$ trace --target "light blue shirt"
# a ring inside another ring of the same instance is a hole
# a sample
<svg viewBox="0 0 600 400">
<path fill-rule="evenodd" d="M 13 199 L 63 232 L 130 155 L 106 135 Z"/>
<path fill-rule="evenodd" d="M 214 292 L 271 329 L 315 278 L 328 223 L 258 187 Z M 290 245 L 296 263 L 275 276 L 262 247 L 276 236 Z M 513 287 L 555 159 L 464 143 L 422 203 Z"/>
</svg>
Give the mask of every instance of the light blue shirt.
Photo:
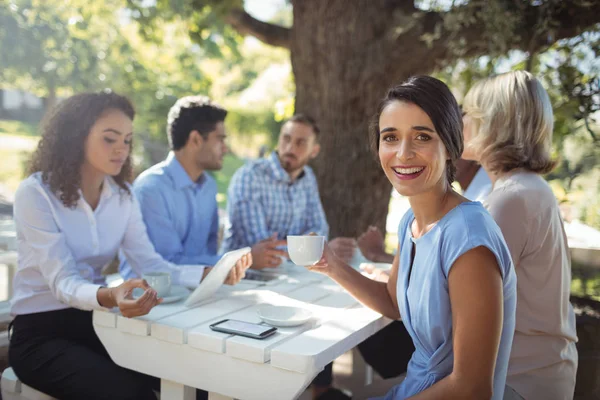
<svg viewBox="0 0 600 400">
<path fill-rule="evenodd" d="M 401 317 L 412 339 L 416 349 L 408 365 L 406 379 L 385 396 L 386 400 L 404 399 L 423 391 L 451 373 L 453 369 L 452 316 L 448 284 L 448 276 L 451 268 L 457 259 L 466 252 L 480 246 L 485 246 L 496 256 L 503 281 L 503 325 L 494 376 L 494 400 L 501 400 L 504 392 L 509 359 L 515 327 L 516 297 L 516 277 L 509 250 L 497 224 L 479 202 L 464 202 L 449 212 L 428 232 L 417 240 L 412 237 L 410 226 L 414 219 L 412 209 L 407 212 L 399 226 L 399 250 L 400 258 L 397 288 L 398 303 Z M 414 244 L 415 254 L 411 273 L 411 255 Z"/>
<path fill-rule="evenodd" d="M 327 238 L 329 229 L 320 199 L 317 181 L 311 168 L 306 165 L 300 176 L 293 183 L 288 174 L 281 165 L 277 153 L 273 152 L 268 158 L 253 161 L 240 168 L 233 176 L 228 191 L 228 212 L 231 225 L 226 233 L 224 241 L 224 250 L 228 251 L 252 245 L 277 233 L 280 240 L 289 235 L 301 235 L 314 232 Z"/>
<path fill-rule="evenodd" d="M 221 258 L 217 253 L 218 229 L 218 208 L 216 199 L 217 187 L 215 180 L 204 172 L 196 183 L 194 183 L 171 151 L 165 161 L 155 165 L 142 173 L 133 183 L 133 191 L 139 202 L 149 237 L 156 250 L 163 258 L 176 264 L 192 264 L 213 265 Z M 119 272 L 126 279 L 138 277 L 126 260 L 122 257 Z"/>
</svg>

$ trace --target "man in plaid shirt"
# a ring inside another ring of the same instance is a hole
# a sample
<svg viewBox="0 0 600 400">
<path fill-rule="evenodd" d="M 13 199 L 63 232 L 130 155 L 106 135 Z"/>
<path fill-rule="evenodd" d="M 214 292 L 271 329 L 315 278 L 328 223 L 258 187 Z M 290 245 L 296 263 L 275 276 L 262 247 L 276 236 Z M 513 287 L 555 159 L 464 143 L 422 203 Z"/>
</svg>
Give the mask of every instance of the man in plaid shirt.
<svg viewBox="0 0 600 400">
<path fill-rule="evenodd" d="M 226 233 L 224 241 L 224 250 L 228 251 L 248 246 L 252 247 L 253 267 L 259 269 L 277 267 L 281 262 L 281 256 L 287 257 L 287 252 L 276 249 L 286 245 L 285 238 L 289 235 L 304 235 L 312 232 L 327 237 L 329 229 L 320 199 L 316 178 L 311 168 L 307 165 L 310 160 L 317 156 L 319 149 L 318 139 L 319 129 L 313 119 L 298 113 L 284 123 L 281 130 L 277 150 L 267 158 L 251 162 L 240 168 L 233 176 L 228 191 L 228 212 L 231 225 Z M 354 239 L 346 238 L 336 238 L 329 243 L 338 256 L 348 261 L 355 251 L 356 243 Z"/>
<path fill-rule="evenodd" d="M 297 114 L 284 123 L 281 129 L 277 149 L 267 158 L 251 162 L 240 168 L 233 176 L 228 191 L 228 212 L 231 225 L 226 233 L 224 241 L 224 250 L 228 251 L 248 246 L 252 247 L 253 268 L 258 269 L 278 267 L 288 252 L 280 249 L 286 245 L 286 236 L 291 235 L 304 235 L 312 232 L 327 237 L 329 232 L 329 228 L 321 202 L 316 178 L 311 168 L 307 165 L 309 161 L 317 156 L 320 149 L 318 141 L 319 129 L 314 120 L 306 115 Z M 313 397 L 320 400 L 349 398 L 339 390 L 332 388 L 332 372 L 330 363 L 313 381 Z M 347 261 L 351 259 L 356 248 L 356 240 L 349 238 L 336 238 L 328 244 L 339 257 Z"/>
</svg>

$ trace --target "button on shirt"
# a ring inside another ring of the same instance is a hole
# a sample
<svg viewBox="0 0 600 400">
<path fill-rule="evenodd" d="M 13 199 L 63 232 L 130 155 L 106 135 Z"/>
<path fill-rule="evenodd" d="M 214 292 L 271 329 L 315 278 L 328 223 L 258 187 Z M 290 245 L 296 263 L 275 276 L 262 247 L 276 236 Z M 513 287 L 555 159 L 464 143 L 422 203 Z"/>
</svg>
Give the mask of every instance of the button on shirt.
<svg viewBox="0 0 600 400">
<path fill-rule="evenodd" d="M 250 246 L 277 233 L 280 239 L 284 239 L 288 235 L 302 235 L 312 232 L 327 237 L 329 229 L 319 196 L 318 186 L 312 169 L 306 165 L 300 176 L 293 183 L 288 174 L 281 165 L 277 153 L 273 152 L 269 158 L 257 160 L 247 164 L 238 170 L 232 178 L 228 192 L 228 212 L 231 225 L 226 233 L 224 247 L 226 251 Z"/>
<path fill-rule="evenodd" d="M 215 180 L 204 172 L 197 182 L 193 182 L 172 151 L 166 160 L 143 172 L 134 182 L 133 190 L 139 202 L 150 240 L 159 254 L 167 260 L 176 264 L 194 264 L 215 265 L 220 257 L 217 253 L 217 247 L 219 223 L 218 218 L 218 208 L 216 199 L 217 187 Z M 120 273 L 125 279 L 137 276 L 125 258 L 121 257 Z"/>
<path fill-rule="evenodd" d="M 16 315 L 57 310 L 71 307 L 87 310 L 102 308 L 97 301 L 97 290 L 106 282 L 101 274 L 102 268 L 112 261 L 121 247 L 135 271 L 170 271 L 175 284 L 196 287 L 202 278 L 202 269 L 195 265 L 174 265 L 164 260 L 154 249 L 148 238 L 138 203 L 134 196 L 128 194 L 110 178 L 105 178 L 98 206 L 93 210 L 81 196 L 74 208 L 67 208 L 42 180 L 39 172 L 25 179 L 19 187 L 15 195 L 14 214 L 17 237 L 18 266 L 14 279 L 14 294 L 11 300 L 11 313 Z"/>
</svg>

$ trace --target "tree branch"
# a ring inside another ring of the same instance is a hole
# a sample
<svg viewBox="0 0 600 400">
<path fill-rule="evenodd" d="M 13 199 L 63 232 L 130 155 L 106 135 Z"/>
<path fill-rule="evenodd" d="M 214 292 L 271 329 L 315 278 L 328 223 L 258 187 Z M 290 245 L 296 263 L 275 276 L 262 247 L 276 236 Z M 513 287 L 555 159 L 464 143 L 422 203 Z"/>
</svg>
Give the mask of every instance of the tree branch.
<svg viewBox="0 0 600 400">
<path fill-rule="evenodd" d="M 242 9 L 233 9 L 226 17 L 226 22 L 228 23 L 242 35 L 250 35 L 269 45 L 286 48 L 290 49 L 290 43 L 291 29 L 276 25 L 260 21 L 254 18 Z"/>
<path fill-rule="evenodd" d="M 388 37 L 393 38 L 388 44 L 388 49 L 396 48 L 401 43 L 405 48 L 407 43 L 415 43 L 415 46 L 428 46 L 430 50 L 424 53 L 425 58 L 414 62 L 451 62 L 461 58 L 485 55 L 493 55 L 494 51 L 504 53 L 508 50 L 517 49 L 529 52 L 540 52 L 560 39 L 573 37 L 587 30 L 600 21 L 600 1 L 589 2 L 580 0 L 563 0 L 551 6 L 550 2 L 535 7 L 528 2 L 519 3 L 518 9 L 506 7 L 506 15 L 496 15 L 496 19 L 519 16 L 513 32 L 507 32 L 503 49 L 495 48 L 491 37 L 485 35 L 490 32 L 488 21 L 481 17 L 487 11 L 482 7 L 489 7 L 481 3 L 475 2 L 461 6 L 446 12 L 424 12 L 416 14 L 411 28 L 397 35 L 398 27 L 394 27 Z M 541 22 L 549 22 L 553 25 L 540 29 Z M 401 61 L 406 62 L 406 53 L 397 55 Z M 447 22 L 453 19 L 454 28 Z M 456 43 L 461 43 L 461 47 L 457 48 Z M 511 1 L 503 4 L 516 4 Z"/>
<path fill-rule="evenodd" d="M 386 0 L 386 6 L 394 10 L 398 10 L 405 14 L 410 14 L 419 10 L 415 7 L 414 0 Z"/>
</svg>

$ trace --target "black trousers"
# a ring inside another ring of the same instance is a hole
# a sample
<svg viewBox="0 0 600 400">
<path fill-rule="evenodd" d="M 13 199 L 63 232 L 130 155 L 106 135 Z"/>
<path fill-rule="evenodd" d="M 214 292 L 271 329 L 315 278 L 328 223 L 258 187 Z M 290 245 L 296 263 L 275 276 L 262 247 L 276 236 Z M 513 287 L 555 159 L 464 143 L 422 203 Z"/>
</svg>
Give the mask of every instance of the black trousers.
<svg viewBox="0 0 600 400">
<path fill-rule="evenodd" d="M 331 364 L 326 365 L 324 369 L 316 376 L 312 382 L 312 385 L 319 387 L 327 387 L 333 385 L 333 363 L 329 363 Z"/>
<path fill-rule="evenodd" d="M 70 308 L 62 310 L 16 316 L 12 324 L 12 332 L 9 348 L 9 362 L 19 379 L 24 383 L 42 392 L 62 400 L 157 400 L 153 390 L 160 390 L 160 380 L 119 366 L 113 362 L 94 331 L 92 323 L 92 312 Z M 207 392 L 198 390 L 196 399 L 207 399 Z"/>
<path fill-rule="evenodd" d="M 384 379 L 393 378 L 398 376 L 406 372 L 408 363 L 415 350 L 413 342 L 403 323 L 399 321 L 394 321 L 385 328 L 375 334 L 360 344 L 358 348 L 365 361 Z"/>
</svg>

